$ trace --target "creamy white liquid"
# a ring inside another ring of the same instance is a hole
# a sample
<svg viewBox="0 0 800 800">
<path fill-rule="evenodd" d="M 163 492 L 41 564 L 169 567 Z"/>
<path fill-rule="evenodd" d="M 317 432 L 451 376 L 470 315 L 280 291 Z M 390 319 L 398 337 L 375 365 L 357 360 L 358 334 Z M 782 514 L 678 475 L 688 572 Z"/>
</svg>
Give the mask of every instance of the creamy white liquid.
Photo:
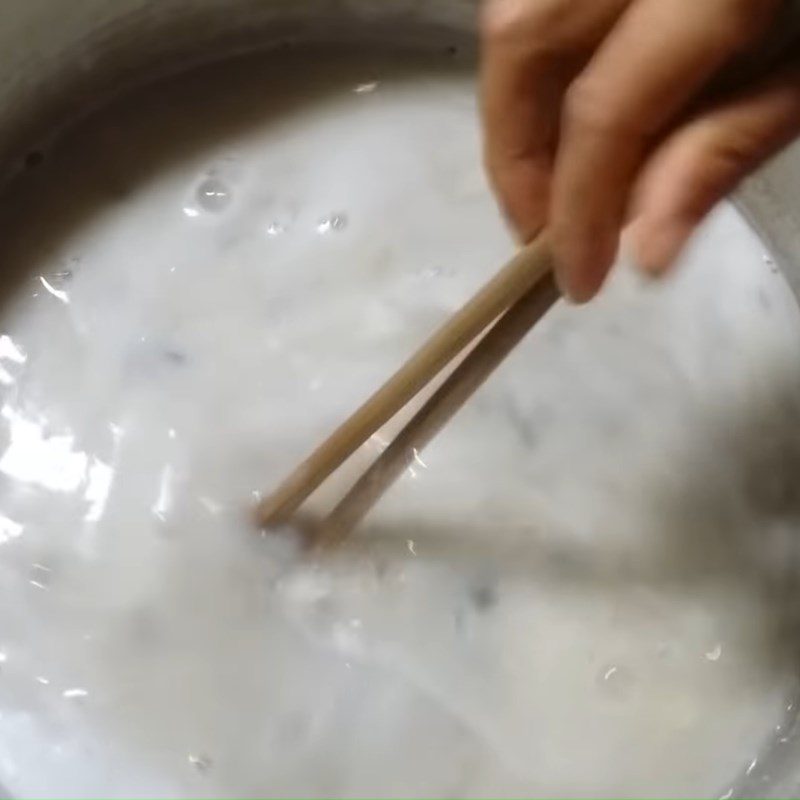
<svg viewBox="0 0 800 800">
<path fill-rule="evenodd" d="M 794 302 L 756 237 L 730 206 L 714 214 L 673 279 L 657 285 L 640 280 L 623 264 L 605 295 L 587 309 L 557 308 L 391 491 L 353 542 L 313 563 L 295 553 L 291 539 L 259 538 L 249 517 L 258 492 L 269 488 L 377 386 L 513 250 L 482 177 L 472 79 L 441 58 L 286 53 L 214 69 L 129 99 L 84 125 L 17 185 L 1 216 L 7 272 L 24 271 L 0 319 L 0 781 L 13 795 L 228 796 L 718 795 L 753 765 L 783 719 L 794 688 L 794 548 L 800 388 L 800 319 Z M 345 473 L 314 500 L 321 509 L 349 480 Z M 386 443 L 385 431 L 351 465 L 349 475 Z"/>
</svg>

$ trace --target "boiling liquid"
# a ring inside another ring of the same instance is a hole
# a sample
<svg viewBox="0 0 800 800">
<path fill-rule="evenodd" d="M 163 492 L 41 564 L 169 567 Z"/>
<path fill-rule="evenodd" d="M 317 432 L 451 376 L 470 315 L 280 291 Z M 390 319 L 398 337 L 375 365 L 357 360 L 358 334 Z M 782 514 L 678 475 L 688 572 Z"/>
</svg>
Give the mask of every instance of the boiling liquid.
<svg viewBox="0 0 800 800">
<path fill-rule="evenodd" d="M 794 689 L 794 539 L 800 506 L 793 482 L 800 459 L 800 319 L 793 299 L 757 237 L 730 206 L 714 213 L 673 278 L 655 285 L 621 264 L 605 294 L 585 310 L 559 305 L 409 470 L 355 538 L 334 555 L 309 561 L 288 538 L 259 538 L 249 517 L 256 501 L 412 352 L 513 251 L 481 172 L 473 79 L 446 54 L 431 58 L 319 52 L 252 59 L 209 70 L 127 98 L 79 127 L 12 188 L 1 215 L 8 284 L 0 347 L 0 779 L 14 795 L 314 796 L 715 795 L 756 765 Z M 313 506 L 321 509 L 386 443 L 394 428 L 377 434 Z"/>
</svg>

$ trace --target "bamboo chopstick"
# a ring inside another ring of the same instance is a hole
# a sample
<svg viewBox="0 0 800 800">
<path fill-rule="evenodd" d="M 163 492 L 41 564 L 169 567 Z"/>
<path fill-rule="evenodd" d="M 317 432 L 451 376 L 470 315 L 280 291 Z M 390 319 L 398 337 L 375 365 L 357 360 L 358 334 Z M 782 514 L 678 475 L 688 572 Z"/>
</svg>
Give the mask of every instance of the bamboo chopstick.
<svg viewBox="0 0 800 800">
<path fill-rule="evenodd" d="M 320 524 L 310 527 L 311 545 L 319 547 L 335 545 L 344 539 L 413 461 L 417 455 L 438 433 L 511 352 L 560 296 L 552 275 L 548 274 L 524 294 L 497 322 L 362 476 L 329 515 Z"/>
<path fill-rule="evenodd" d="M 434 333 L 408 361 L 342 425 L 284 480 L 277 490 L 262 501 L 257 508 L 257 519 L 262 529 L 286 523 L 307 497 L 361 445 L 402 408 L 471 342 L 531 288 L 551 272 L 552 261 L 545 237 L 541 236 L 522 249 L 470 300 Z"/>
</svg>

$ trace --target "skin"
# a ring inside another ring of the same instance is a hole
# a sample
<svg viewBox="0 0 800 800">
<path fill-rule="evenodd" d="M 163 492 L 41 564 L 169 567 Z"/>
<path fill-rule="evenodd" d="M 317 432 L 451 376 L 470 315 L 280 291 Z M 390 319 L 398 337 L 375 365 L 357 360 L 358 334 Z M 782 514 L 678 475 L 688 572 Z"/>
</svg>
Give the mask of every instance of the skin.
<svg viewBox="0 0 800 800">
<path fill-rule="evenodd" d="M 659 275 L 669 268 L 706 214 L 746 176 L 800 133 L 800 66 L 785 63 L 757 82 L 713 100 L 703 100 L 704 91 L 726 66 L 761 42 L 780 10 L 780 0 L 485 0 L 483 5 L 481 88 L 486 167 L 502 208 L 521 240 L 528 241 L 547 225 L 563 293 L 578 303 L 595 296 L 615 259 L 624 226 L 634 258 L 644 271 Z"/>
</svg>

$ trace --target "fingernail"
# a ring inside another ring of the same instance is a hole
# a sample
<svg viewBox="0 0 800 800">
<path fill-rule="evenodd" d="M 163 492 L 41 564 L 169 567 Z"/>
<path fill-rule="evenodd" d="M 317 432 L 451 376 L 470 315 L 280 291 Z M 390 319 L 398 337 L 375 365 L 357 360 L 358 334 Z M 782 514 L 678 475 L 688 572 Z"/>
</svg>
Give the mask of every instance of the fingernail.
<svg viewBox="0 0 800 800">
<path fill-rule="evenodd" d="M 569 285 L 566 279 L 564 269 L 557 265 L 554 274 L 556 285 L 563 299 L 569 302 L 572 302 L 572 298 Z"/>
<path fill-rule="evenodd" d="M 581 305 L 590 301 L 596 293 L 596 289 L 579 279 L 577 281 L 574 277 L 566 276 L 564 280 L 559 282 L 559 287 L 566 298 L 569 302 L 577 305 Z"/>
<path fill-rule="evenodd" d="M 640 221 L 632 231 L 632 241 L 635 259 L 640 269 L 646 273 L 656 276 L 665 272 L 675 261 L 684 247 L 693 229 L 693 223 L 678 217 L 653 223 Z"/>
<path fill-rule="evenodd" d="M 554 251 L 556 262 L 556 278 L 559 288 L 566 299 L 576 304 L 585 304 L 597 294 L 614 259 L 615 249 L 611 244 L 600 239 L 580 241 L 573 237 L 567 244 L 563 241 Z"/>
</svg>

